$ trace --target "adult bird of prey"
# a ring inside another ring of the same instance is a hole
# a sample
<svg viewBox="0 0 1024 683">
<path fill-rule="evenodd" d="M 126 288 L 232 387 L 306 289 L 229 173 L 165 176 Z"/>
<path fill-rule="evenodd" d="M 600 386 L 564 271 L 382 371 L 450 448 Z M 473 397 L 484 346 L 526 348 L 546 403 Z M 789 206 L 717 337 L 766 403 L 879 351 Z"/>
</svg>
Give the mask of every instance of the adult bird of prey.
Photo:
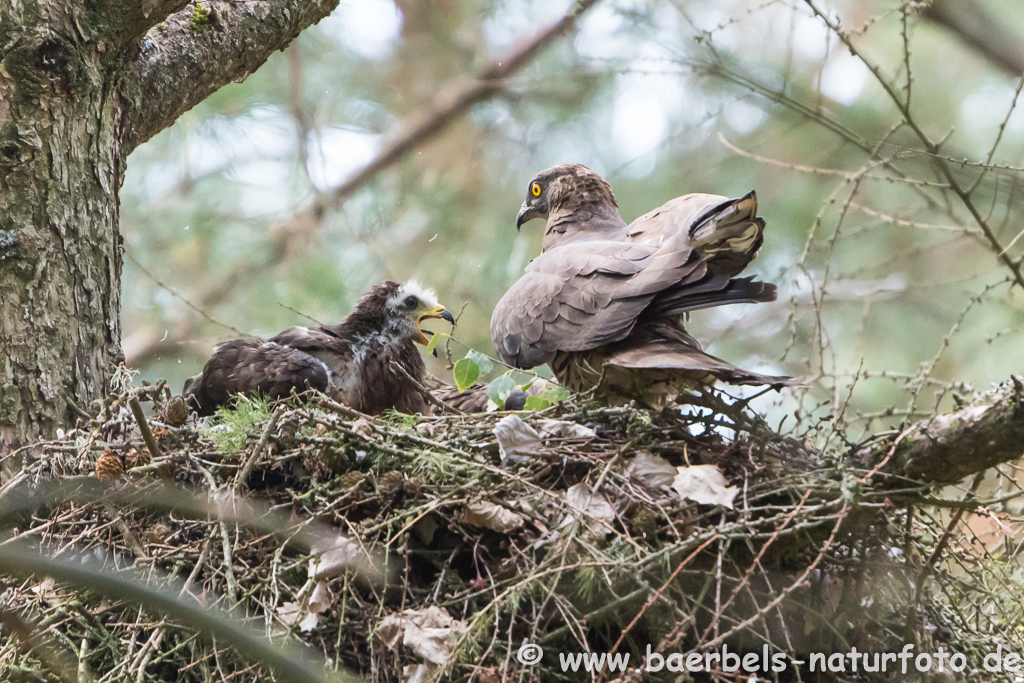
<svg viewBox="0 0 1024 683">
<path fill-rule="evenodd" d="M 732 384 L 779 385 L 790 379 L 749 372 L 706 353 L 684 327 L 684 313 L 730 303 L 768 302 L 776 299 L 775 285 L 737 277 L 756 255 L 763 242 L 764 220 L 756 216 L 757 202 L 754 192 L 737 199 L 707 194 L 689 194 L 672 200 L 627 225 L 620 215 L 610 184 L 580 164 L 563 164 L 541 171 L 531 181 L 517 220 L 517 229 L 532 218 L 546 218 L 542 252 L 498 302 L 491 319 L 491 336 L 501 360 L 524 370 L 548 362 L 561 385 L 578 392 L 595 389 L 612 405 L 635 400 L 653 407 L 663 405 L 669 398 L 721 380 Z"/>
<path fill-rule="evenodd" d="M 421 391 L 390 364 L 395 363 L 421 385 L 427 370 L 415 343 L 426 345 L 429 341 L 419 326 L 425 319 L 440 318 L 454 324 L 454 317 L 437 301 L 435 293 L 413 282 L 399 283 L 387 281 L 373 286 L 356 304 L 353 311 L 341 324 L 316 327 L 293 327 L 269 339 L 239 339 L 219 344 L 201 373 L 186 381 L 183 391 L 193 409 L 200 415 L 210 415 L 238 394 L 251 395 L 257 393 L 276 399 L 313 389 L 329 394 L 355 409 L 368 414 L 378 414 L 391 408 L 408 413 L 424 413 L 428 407 Z"/>
</svg>

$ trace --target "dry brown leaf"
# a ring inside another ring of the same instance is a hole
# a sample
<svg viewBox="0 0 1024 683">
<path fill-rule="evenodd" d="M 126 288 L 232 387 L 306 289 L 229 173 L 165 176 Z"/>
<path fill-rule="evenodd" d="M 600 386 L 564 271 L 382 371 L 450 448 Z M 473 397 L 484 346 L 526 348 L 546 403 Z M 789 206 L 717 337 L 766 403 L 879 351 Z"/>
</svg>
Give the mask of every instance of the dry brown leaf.
<svg viewBox="0 0 1024 683">
<path fill-rule="evenodd" d="M 733 500 L 739 491 L 737 487 L 729 486 L 728 482 L 716 465 L 697 465 L 688 467 L 676 467 L 677 472 L 672 483 L 672 488 L 684 499 L 692 500 L 702 504 L 717 504 L 733 510 Z"/>
<path fill-rule="evenodd" d="M 313 553 L 318 556 L 310 562 L 309 574 L 310 578 L 318 580 L 338 576 L 348 571 L 362 569 L 366 563 L 365 553 L 358 544 L 339 533 L 335 537 L 318 539 L 312 546 Z"/>
<path fill-rule="evenodd" d="M 613 508 L 603 496 L 590 490 L 589 486 L 583 481 L 567 489 L 565 496 L 566 503 L 572 508 L 586 515 L 587 517 L 607 522 L 613 521 L 615 517 Z"/>
<path fill-rule="evenodd" d="M 563 421 L 548 419 L 538 421 L 539 434 L 544 437 L 577 438 L 596 438 L 596 433 L 592 428 L 569 421 Z"/>
<path fill-rule="evenodd" d="M 508 533 L 523 526 L 525 521 L 522 516 L 499 505 L 486 501 L 481 500 L 468 503 L 463 510 L 462 521 L 473 526 L 491 529 L 500 533 Z"/>
<path fill-rule="evenodd" d="M 646 488 L 656 491 L 672 486 L 678 471 L 666 460 L 647 451 L 639 451 L 634 459 L 626 468 L 625 472 L 630 479 Z"/>
<path fill-rule="evenodd" d="M 499 447 L 503 462 L 511 457 L 518 456 L 530 456 L 539 452 L 542 442 L 540 434 L 533 428 L 516 415 L 509 415 L 498 422 L 493 431 L 497 438 Z"/>
<path fill-rule="evenodd" d="M 422 610 L 407 610 L 389 615 L 382 620 L 377 632 L 379 637 L 390 647 L 394 647 L 400 636 L 403 645 L 409 648 L 428 663 L 438 666 L 447 664 L 451 656 L 451 647 L 458 635 L 467 631 L 468 627 L 465 622 L 452 618 L 445 609 L 436 606 L 432 606 Z"/>
</svg>

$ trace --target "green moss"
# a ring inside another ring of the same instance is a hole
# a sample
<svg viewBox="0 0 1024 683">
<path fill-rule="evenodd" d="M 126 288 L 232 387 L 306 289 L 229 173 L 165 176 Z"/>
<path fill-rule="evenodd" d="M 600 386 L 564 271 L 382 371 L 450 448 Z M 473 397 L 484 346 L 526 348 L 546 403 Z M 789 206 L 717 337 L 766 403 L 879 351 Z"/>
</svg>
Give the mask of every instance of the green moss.
<svg viewBox="0 0 1024 683">
<path fill-rule="evenodd" d="M 235 455 L 248 445 L 249 439 L 257 436 L 262 429 L 264 422 L 270 418 L 269 399 L 258 396 L 251 397 L 239 396 L 230 407 L 222 407 L 218 409 L 215 419 L 210 426 L 201 428 L 201 432 L 212 438 L 216 444 L 219 451 L 226 456 Z"/>
<path fill-rule="evenodd" d="M 189 25 L 195 33 L 200 33 L 204 32 L 210 28 L 212 24 L 212 18 L 210 10 L 204 3 L 197 2 L 194 7 L 193 16 Z"/>
</svg>

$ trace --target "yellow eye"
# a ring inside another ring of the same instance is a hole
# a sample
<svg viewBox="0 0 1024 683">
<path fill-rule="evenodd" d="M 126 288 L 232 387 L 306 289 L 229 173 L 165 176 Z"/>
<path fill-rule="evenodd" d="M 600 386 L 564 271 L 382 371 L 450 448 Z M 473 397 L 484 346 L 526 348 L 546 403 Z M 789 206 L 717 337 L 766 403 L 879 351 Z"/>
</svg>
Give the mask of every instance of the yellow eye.
<svg viewBox="0 0 1024 683">
<path fill-rule="evenodd" d="M 540 185 L 535 182 L 531 187 L 531 192 L 534 197 L 539 197 L 542 191 Z"/>
</svg>

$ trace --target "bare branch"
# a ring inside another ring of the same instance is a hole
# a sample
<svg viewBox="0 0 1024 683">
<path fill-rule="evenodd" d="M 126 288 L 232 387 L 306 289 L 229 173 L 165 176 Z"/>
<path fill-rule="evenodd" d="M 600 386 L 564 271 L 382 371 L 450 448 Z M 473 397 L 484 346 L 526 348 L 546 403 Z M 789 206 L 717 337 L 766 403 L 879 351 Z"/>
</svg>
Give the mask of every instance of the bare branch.
<svg viewBox="0 0 1024 683">
<path fill-rule="evenodd" d="M 183 113 L 229 82 L 243 80 L 265 62 L 275 51 L 283 49 L 303 30 L 326 16 L 336 7 L 338 0 L 249 0 L 241 4 L 219 0 L 199 3 L 176 13 L 147 33 L 120 87 L 125 110 L 124 145 L 126 153 L 170 125 Z"/>
<path fill-rule="evenodd" d="M 539 33 L 518 51 L 508 57 L 494 61 L 469 84 L 453 85 L 444 89 L 429 103 L 424 107 L 413 122 L 407 125 L 405 132 L 397 138 L 373 161 L 333 191 L 334 200 L 342 201 L 368 182 L 380 172 L 398 161 L 408 153 L 440 132 L 475 104 L 488 98 L 501 89 L 503 81 L 518 71 L 535 57 L 541 50 L 560 36 L 574 29 L 580 17 L 595 4 L 598 0 L 579 0 L 559 21 Z"/>
<path fill-rule="evenodd" d="M 920 141 L 925 151 L 932 159 L 938 172 L 945 180 L 978 225 L 998 260 L 1010 270 L 1017 285 L 1024 289 L 1024 274 L 1019 263 L 1010 258 L 1005 249 L 967 191 L 960 183 L 947 163 L 939 155 L 940 144 L 932 140 L 924 131 L 911 114 L 908 104 L 899 94 L 875 63 L 867 59 L 852 41 L 850 34 L 842 29 L 837 21 L 819 8 L 813 0 L 804 0 L 813 13 L 822 20 L 831 32 L 837 36 L 848 50 L 866 66 L 886 93 L 903 118 L 905 123 Z"/>
</svg>

